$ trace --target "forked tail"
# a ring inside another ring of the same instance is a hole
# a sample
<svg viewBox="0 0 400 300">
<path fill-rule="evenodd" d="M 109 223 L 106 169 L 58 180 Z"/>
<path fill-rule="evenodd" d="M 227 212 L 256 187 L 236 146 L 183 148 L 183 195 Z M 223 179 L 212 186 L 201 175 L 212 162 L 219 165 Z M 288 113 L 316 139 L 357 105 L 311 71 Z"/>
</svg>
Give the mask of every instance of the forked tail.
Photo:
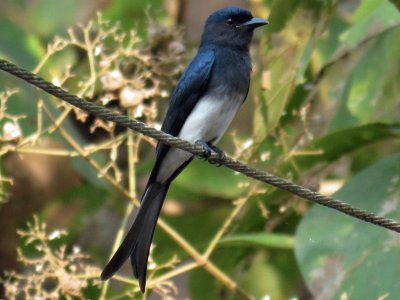
<svg viewBox="0 0 400 300">
<path fill-rule="evenodd" d="M 141 291 L 145 292 L 147 264 L 150 248 L 155 228 L 160 212 L 162 205 L 169 187 L 169 182 L 161 183 L 154 182 L 147 186 L 142 198 L 141 204 L 134 222 L 122 243 L 110 261 L 104 269 L 101 275 L 101 280 L 106 280 L 112 277 L 121 267 L 126 260 L 130 257 L 134 276 L 138 278 Z"/>
</svg>

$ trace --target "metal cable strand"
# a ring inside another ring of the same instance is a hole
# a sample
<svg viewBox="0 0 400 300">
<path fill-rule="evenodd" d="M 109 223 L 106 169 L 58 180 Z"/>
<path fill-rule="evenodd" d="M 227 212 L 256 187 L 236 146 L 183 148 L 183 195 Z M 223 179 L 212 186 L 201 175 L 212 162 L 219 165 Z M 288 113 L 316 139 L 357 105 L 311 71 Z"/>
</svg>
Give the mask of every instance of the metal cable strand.
<svg viewBox="0 0 400 300">
<path fill-rule="evenodd" d="M 116 113 L 107 108 L 100 106 L 77 97 L 33 74 L 5 60 L 0 59 L 0 69 L 20 78 L 54 96 L 101 119 L 115 123 L 122 127 L 126 127 L 174 147 L 187 151 L 198 157 L 204 158 L 204 150 L 201 146 L 195 145 L 150 127 L 144 123 L 130 118 L 125 115 Z M 350 205 L 341 201 L 320 194 L 311 190 L 295 184 L 285 179 L 276 176 L 269 173 L 246 165 L 238 161 L 227 156 L 223 159 L 219 161 L 219 155 L 213 151 L 210 157 L 206 158 L 210 162 L 217 162 L 226 167 L 252 178 L 266 183 L 281 189 L 285 190 L 302 198 L 336 210 L 353 217 L 396 232 L 400 232 L 400 223 L 394 220 L 385 218 Z"/>
</svg>

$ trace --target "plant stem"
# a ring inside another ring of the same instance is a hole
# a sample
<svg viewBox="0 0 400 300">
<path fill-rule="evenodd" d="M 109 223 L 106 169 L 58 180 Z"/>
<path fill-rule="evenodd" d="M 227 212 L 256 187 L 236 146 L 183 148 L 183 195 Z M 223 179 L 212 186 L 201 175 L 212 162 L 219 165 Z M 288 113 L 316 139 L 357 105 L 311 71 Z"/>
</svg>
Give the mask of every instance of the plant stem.
<svg viewBox="0 0 400 300">
<path fill-rule="evenodd" d="M 239 199 L 236 206 L 224 223 L 220 229 L 218 231 L 209 245 L 203 256 L 207 259 L 208 259 L 215 248 L 217 244 L 230 226 L 235 218 L 247 202 L 250 197 L 251 196 L 247 196 L 247 197 Z"/>
</svg>

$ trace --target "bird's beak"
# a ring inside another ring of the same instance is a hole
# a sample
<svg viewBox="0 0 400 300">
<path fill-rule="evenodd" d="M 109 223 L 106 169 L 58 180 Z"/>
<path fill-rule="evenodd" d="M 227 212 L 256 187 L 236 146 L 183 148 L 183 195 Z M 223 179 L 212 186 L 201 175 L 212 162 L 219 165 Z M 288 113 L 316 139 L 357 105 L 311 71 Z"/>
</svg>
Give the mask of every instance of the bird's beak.
<svg viewBox="0 0 400 300">
<path fill-rule="evenodd" d="M 254 28 L 262 26 L 269 24 L 268 20 L 263 19 L 261 18 L 253 17 L 252 19 L 246 22 L 236 26 L 237 28 L 241 28 L 246 27 Z"/>
</svg>

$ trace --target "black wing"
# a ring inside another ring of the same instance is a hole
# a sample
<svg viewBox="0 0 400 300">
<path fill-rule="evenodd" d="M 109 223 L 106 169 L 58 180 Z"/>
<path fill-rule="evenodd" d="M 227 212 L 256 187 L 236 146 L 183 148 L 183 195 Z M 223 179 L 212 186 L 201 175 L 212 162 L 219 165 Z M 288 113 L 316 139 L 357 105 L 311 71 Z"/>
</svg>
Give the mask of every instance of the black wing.
<svg viewBox="0 0 400 300">
<path fill-rule="evenodd" d="M 203 95 L 207 88 L 207 86 L 211 76 L 211 71 L 215 60 L 214 53 L 211 49 L 206 51 L 200 51 L 190 64 L 180 79 L 175 89 L 170 101 L 169 107 L 162 126 L 162 130 L 172 135 L 177 136 L 182 128 L 184 123 L 201 96 Z"/>
<path fill-rule="evenodd" d="M 173 93 L 161 130 L 174 136 L 177 136 L 181 130 L 186 120 L 199 100 L 206 91 L 211 77 L 212 68 L 214 64 L 215 58 L 213 50 L 208 50 L 204 51 L 200 51 L 189 65 L 185 72 L 181 77 Z M 149 183 L 153 182 L 163 159 L 170 147 L 162 143 L 158 143 L 156 151 L 156 162 L 149 179 Z M 180 173 L 178 171 L 173 177 L 174 177 Z"/>
</svg>

